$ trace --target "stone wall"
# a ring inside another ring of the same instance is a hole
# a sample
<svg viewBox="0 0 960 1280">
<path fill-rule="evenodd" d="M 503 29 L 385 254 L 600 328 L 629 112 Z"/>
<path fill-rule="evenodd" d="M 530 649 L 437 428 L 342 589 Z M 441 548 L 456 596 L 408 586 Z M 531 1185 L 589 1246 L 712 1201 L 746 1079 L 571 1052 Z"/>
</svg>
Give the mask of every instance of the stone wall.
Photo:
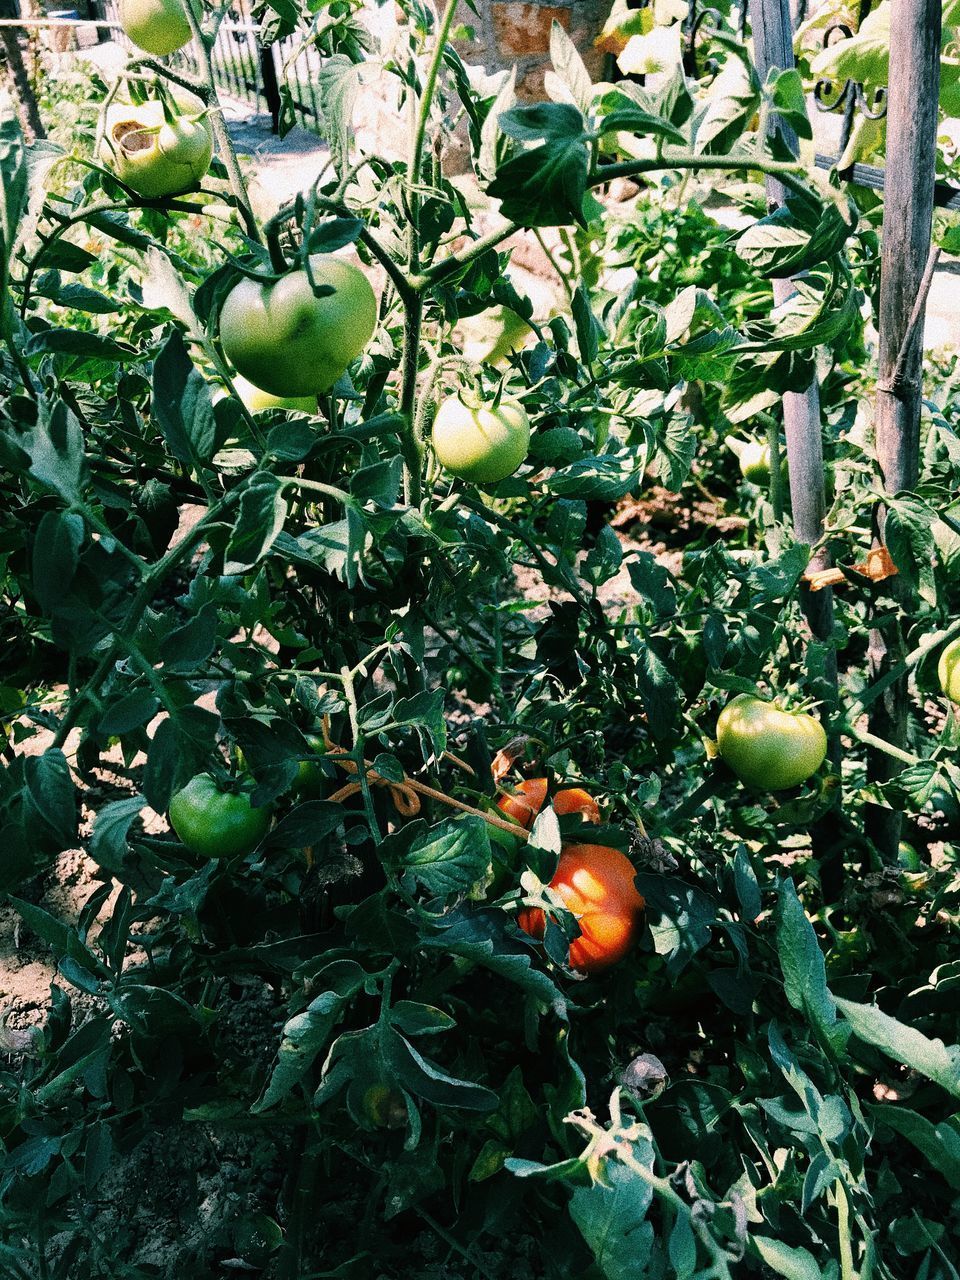
<svg viewBox="0 0 960 1280">
<path fill-rule="evenodd" d="M 549 46 L 552 23 L 555 19 L 570 35 L 594 78 L 599 78 L 604 57 L 595 47 L 594 43 L 610 11 L 612 0 L 569 0 L 565 3 L 547 0 L 477 0 L 478 13 L 474 13 L 464 4 L 457 20 L 476 31 L 475 41 L 458 41 L 458 49 L 465 61 L 482 65 L 490 72 L 517 65 L 517 96 L 526 99 L 543 98 L 543 73 L 549 66 Z"/>
</svg>

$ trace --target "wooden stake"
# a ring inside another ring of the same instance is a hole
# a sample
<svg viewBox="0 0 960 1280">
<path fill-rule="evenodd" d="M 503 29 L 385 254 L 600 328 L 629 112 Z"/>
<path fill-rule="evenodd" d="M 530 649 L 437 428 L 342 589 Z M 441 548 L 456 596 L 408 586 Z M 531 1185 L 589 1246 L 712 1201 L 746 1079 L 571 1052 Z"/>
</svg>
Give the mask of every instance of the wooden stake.
<svg viewBox="0 0 960 1280">
<path fill-rule="evenodd" d="M 930 253 L 934 198 L 942 10 L 941 0 L 892 0 L 879 332 L 879 373 L 876 403 L 876 450 L 886 493 L 915 488 L 918 479 L 923 319 L 925 300 L 937 258 Z M 872 706 L 869 732 L 901 750 L 905 744 L 908 712 L 907 681 L 901 678 Z M 885 861 L 896 862 L 902 814 L 878 806 L 869 808 L 867 831 Z M 869 654 L 872 679 L 880 679 L 897 660 L 903 645 L 902 627 L 897 623 L 871 632 Z M 868 755 L 868 778 L 881 783 L 896 775 L 901 767 L 887 752 L 871 751 Z M 901 576 L 892 590 L 906 614 L 912 607 L 911 594 Z M 876 511 L 875 524 L 878 541 L 882 540 L 885 509 Z"/>
<path fill-rule="evenodd" d="M 799 541 L 813 547 L 821 540 L 826 509 L 819 388 L 815 378 L 804 392 L 786 392 L 782 399 L 794 533 Z M 788 69 L 794 66 L 789 0 L 749 0 L 756 70 L 763 81 L 771 68 Z M 835 900 L 842 882 L 842 849 L 837 841 L 836 822 L 825 822 L 810 830 L 813 849 L 820 862 L 821 884 L 825 900 Z M 801 606 L 814 638 L 829 645 L 834 633 L 833 591 L 829 584 L 814 592 L 806 579 L 800 584 Z M 837 703 L 837 677 L 836 650 L 829 647 L 824 671 L 829 692 L 820 714 L 827 730 Z M 788 192 L 780 182 L 769 177 L 765 185 L 771 209 L 785 202 Z M 778 119 L 776 127 L 781 139 L 794 155 L 799 155 L 799 143 L 793 128 Z M 790 279 L 773 280 L 774 305 L 781 305 L 795 292 Z M 822 573 L 831 567 L 828 554 L 824 549 L 815 554 L 807 570 L 808 575 Z M 830 759 L 836 769 L 839 765 L 839 744 L 836 736 L 831 737 Z"/>
<path fill-rule="evenodd" d="M 815 379 L 803 393 L 787 392 L 782 399 L 794 528 L 799 541 L 815 546 L 822 536 L 825 511 L 824 478 L 819 390 Z M 794 66 L 789 0 L 749 0 L 758 75 L 765 80 L 770 68 L 787 69 Z M 813 634 L 819 639 L 829 641 L 833 631 L 833 605 L 831 592 L 824 590 L 813 597 L 804 588 L 803 607 Z M 772 208 L 784 203 L 788 192 L 780 182 L 772 178 L 767 180 L 767 196 Z M 790 279 L 777 279 L 773 281 L 774 302 L 779 306 L 794 293 Z M 777 127 L 781 138 L 794 154 L 799 154 L 798 140 L 793 128 L 778 120 Z M 825 553 L 819 553 L 811 564 L 810 571 L 816 572 L 830 567 Z"/>
</svg>

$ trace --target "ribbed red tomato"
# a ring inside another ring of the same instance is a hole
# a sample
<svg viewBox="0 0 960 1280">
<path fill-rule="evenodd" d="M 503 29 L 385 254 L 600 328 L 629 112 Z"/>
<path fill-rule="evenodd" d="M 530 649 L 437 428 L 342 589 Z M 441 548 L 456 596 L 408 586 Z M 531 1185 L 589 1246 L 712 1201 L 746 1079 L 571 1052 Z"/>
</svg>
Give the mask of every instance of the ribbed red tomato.
<svg viewBox="0 0 960 1280">
<path fill-rule="evenodd" d="M 546 778 L 525 779 L 517 784 L 513 793 L 505 795 L 498 801 L 498 806 L 505 815 L 520 823 L 525 829 L 529 829 L 547 800 L 548 783 Z M 576 787 L 558 790 L 550 802 L 558 816 L 580 813 L 586 822 L 600 823 L 600 810 L 594 798 L 582 788 Z"/>
<path fill-rule="evenodd" d="M 572 969 L 587 974 L 601 971 L 620 961 L 631 948 L 640 926 L 644 900 L 634 885 L 635 869 L 623 853 L 607 846 L 587 844 L 572 844 L 562 851 L 557 869 L 549 887 L 558 894 L 569 911 L 577 918 L 581 933 L 570 945 L 569 964 Z M 518 914 L 517 920 L 520 927 L 534 938 L 542 939 L 545 931 L 545 914 L 541 908 L 526 908 Z"/>
<path fill-rule="evenodd" d="M 547 798 L 547 778 L 542 778 L 524 779 L 517 783 L 512 793 L 503 795 L 497 805 L 503 813 L 526 829 L 530 828 Z"/>
</svg>

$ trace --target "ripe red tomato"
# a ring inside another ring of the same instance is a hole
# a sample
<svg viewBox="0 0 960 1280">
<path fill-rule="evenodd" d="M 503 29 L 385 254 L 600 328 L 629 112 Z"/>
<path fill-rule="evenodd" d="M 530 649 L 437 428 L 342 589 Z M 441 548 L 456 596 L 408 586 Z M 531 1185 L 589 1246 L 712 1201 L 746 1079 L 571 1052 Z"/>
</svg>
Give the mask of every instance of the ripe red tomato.
<svg viewBox="0 0 960 1280">
<path fill-rule="evenodd" d="M 530 828 L 545 802 L 547 795 L 547 778 L 524 779 L 516 785 L 513 793 L 503 795 L 497 805 L 505 815 L 517 822 L 526 829 Z"/>
<path fill-rule="evenodd" d="M 601 845 L 573 844 L 564 849 L 549 887 L 558 893 L 565 905 L 577 918 L 581 933 L 570 945 L 569 964 L 576 971 L 589 974 L 602 971 L 621 960 L 631 948 L 639 928 L 644 901 L 634 885 L 635 869 L 625 855 L 618 850 Z M 545 912 L 539 908 L 526 908 L 518 914 L 517 920 L 520 927 L 534 938 L 542 939 L 545 931 Z"/>
<path fill-rule="evenodd" d="M 559 790 L 554 796 L 551 804 L 558 816 L 579 813 L 584 821 L 598 824 L 601 819 L 600 811 L 596 801 L 591 795 L 582 788 L 576 787 Z"/>
</svg>

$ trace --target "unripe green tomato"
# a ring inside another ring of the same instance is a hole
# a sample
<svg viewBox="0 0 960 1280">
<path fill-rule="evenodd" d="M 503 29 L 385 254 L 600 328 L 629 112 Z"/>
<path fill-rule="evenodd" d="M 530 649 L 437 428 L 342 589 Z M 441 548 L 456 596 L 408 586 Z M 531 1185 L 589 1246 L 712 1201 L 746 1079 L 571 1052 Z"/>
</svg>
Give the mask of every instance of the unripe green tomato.
<svg viewBox="0 0 960 1280">
<path fill-rule="evenodd" d="M 924 870 L 924 865 L 917 850 L 908 841 L 900 841 L 898 849 L 898 864 L 905 870 L 914 872 Z"/>
<path fill-rule="evenodd" d="M 739 456 L 739 463 L 742 476 L 749 482 L 764 488 L 769 487 L 771 478 L 771 453 L 769 444 L 764 441 L 752 441 L 744 446 Z M 781 452 L 781 474 L 785 482 L 787 478 L 787 459 Z"/>
<path fill-rule="evenodd" d="M 316 297 L 306 270 L 293 270 L 273 283 L 262 283 L 245 277 L 229 293 L 220 312 L 220 337 L 225 353 L 237 372 L 262 390 L 281 398 L 313 396 L 328 391 L 369 342 L 377 326 L 377 297 L 362 270 L 346 260 L 330 255 L 313 255 L 310 260 L 315 285 L 332 288 L 333 292 Z"/>
<path fill-rule="evenodd" d="M 252 851 L 265 836 L 270 822 L 270 813 L 266 807 L 253 807 L 249 793 L 223 790 L 209 773 L 197 775 L 172 797 L 169 808 L 170 824 L 181 842 L 194 853 L 211 859 L 239 857 Z"/>
<path fill-rule="evenodd" d="M 240 374 L 233 379 L 235 390 L 246 407 L 252 412 L 276 408 L 297 411 L 315 415 L 317 411 L 317 401 L 315 396 L 291 397 L 276 396 L 262 390 Z"/>
<path fill-rule="evenodd" d="M 407 1108 L 403 1095 L 400 1091 L 385 1084 L 377 1084 L 369 1087 L 363 1095 L 362 1108 L 364 1118 L 374 1127 L 379 1128 L 396 1129 L 405 1126 L 408 1120 Z"/>
<path fill-rule="evenodd" d="M 937 786 L 930 795 L 926 809 L 934 820 L 934 829 L 939 838 L 953 841 L 960 837 L 960 803 L 952 790 Z"/>
<path fill-rule="evenodd" d="M 326 778 L 319 760 L 304 759 L 299 762 L 297 773 L 291 789 L 302 798 L 317 798 L 322 795 L 326 782 Z M 311 734 L 305 734 L 306 740 L 316 753 L 318 757 L 325 754 L 326 748 L 321 737 Z"/>
<path fill-rule="evenodd" d="M 478 484 L 492 484 L 504 479 L 516 471 L 526 457 L 530 438 L 530 422 L 520 403 L 504 398 L 496 407 L 477 404 L 468 404 L 455 396 L 446 399 L 438 411 L 433 424 L 433 447 L 442 466 L 453 475 Z"/>
<path fill-rule="evenodd" d="M 941 654 L 938 664 L 938 677 L 944 695 L 956 703 L 960 703 L 960 637 L 946 645 Z"/>
<path fill-rule="evenodd" d="M 784 711 L 775 704 L 749 695 L 740 694 L 722 710 L 717 723 L 717 742 L 720 755 L 742 782 L 761 791 L 779 791 L 797 786 L 815 773 L 825 759 L 827 748 L 826 735 L 818 719 L 810 714 Z"/>
<path fill-rule="evenodd" d="M 184 0 L 120 0 L 119 11 L 120 24 L 128 38 L 141 49 L 157 57 L 163 57 L 183 47 L 191 38 L 192 33 L 184 8 Z"/>
<path fill-rule="evenodd" d="M 140 104 L 114 102 L 108 106 L 104 115 L 99 158 L 124 183 L 146 199 L 157 199 L 177 195 L 195 189 L 209 170 L 213 154 L 213 134 L 208 120 L 201 117 L 205 109 L 200 99 L 187 91 L 179 88 L 174 91 L 173 121 L 167 121 L 161 99 L 152 99 Z"/>
<path fill-rule="evenodd" d="M 743 477 L 751 483 L 761 486 L 769 485 L 770 479 L 770 452 L 769 443 L 754 441 L 746 445 L 740 455 L 739 460 L 740 469 Z"/>
</svg>

